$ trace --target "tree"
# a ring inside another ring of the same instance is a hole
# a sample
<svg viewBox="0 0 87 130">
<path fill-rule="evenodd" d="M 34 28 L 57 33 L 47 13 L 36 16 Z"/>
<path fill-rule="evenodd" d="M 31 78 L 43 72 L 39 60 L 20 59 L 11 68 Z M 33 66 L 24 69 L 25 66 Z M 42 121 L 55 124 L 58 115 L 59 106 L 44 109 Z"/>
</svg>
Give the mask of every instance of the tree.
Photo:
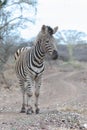
<svg viewBox="0 0 87 130">
<path fill-rule="evenodd" d="M 6 6 L 7 1 L 8 0 L 0 0 L 0 8 L 2 8 L 5 4 Z"/>
<path fill-rule="evenodd" d="M 87 34 L 83 32 L 80 32 L 76 30 L 63 30 L 59 32 L 56 34 L 56 36 L 58 40 L 58 42 L 63 43 L 61 44 L 66 44 L 68 49 L 69 57 L 70 61 L 73 61 L 74 57 L 73 56 L 73 51 L 74 47 L 77 43 L 78 44 L 82 43 L 80 44 L 84 43 L 84 40 L 83 40 L 86 36 L 87 38 Z"/>
<path fill-rule="evenodd" d="M 12 49 L 14 46 L 13 42 L 20 41 L 21 39 L 20 34 L 20 30 L 23 29 L 27 28 L 27 25 L 30 24 L 34 24 L 36 19 L 35 18 L 35 17 L 37 13 L 37 0 L 0 0 L 0 73 L 1 73 L 3 78 L 6 84 L 6 80 L 4 76 L 3 71 L 4 63 L 5 65 L 12 51 Z"/>
<path fill-rule="evenodd" d="M 17 34 L 18 36 L 17 32 L 21 33 L 20 32 L 20 30 L 28 27 L 26 26 L 29 24 L 34 24 L 36 19 L 35 20 L 36 13 L 37 15 L 37 10 L 36 6 L 37 4 L 37 0 L 19 0 L 15 2 L 16 1 L 9 2 L 10 0 L 7 2 L 6 0 L 4 5 L 4 3 L 2 4 L 1 5 L 2 8 L 0 8 L 0 37 L 2 38 L 4 37 L 3 41 L 6 37 L 7 40 L 6 35 L 8 38 L 9 34 L 11 37 L 12 33 L 15 35 Z"/>
</svg>

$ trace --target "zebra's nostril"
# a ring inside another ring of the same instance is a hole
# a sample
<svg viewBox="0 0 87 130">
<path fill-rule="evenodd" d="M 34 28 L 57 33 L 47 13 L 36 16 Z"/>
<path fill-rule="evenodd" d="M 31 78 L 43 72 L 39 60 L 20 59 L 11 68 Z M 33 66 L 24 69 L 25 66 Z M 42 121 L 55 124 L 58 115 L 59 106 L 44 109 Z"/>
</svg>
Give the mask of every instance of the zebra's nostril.
<svg viewBox="0 0 87 130">
<path fill-rule="evenodd" d="M 55 49 L 52 54 L 52 59 L 55 60 L 58 58 L 58 53 Z"/>
</svg>

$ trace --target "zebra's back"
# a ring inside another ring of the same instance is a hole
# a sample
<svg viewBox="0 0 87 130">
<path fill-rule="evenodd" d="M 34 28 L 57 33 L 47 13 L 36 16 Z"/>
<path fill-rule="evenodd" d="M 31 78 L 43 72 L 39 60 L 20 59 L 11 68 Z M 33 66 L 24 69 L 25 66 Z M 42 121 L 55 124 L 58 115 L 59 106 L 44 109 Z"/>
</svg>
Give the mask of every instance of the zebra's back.
<svg viewBox="0 0 87 130">
<path fill-rule="evenodd" d="M 21 54 L 21 53 L 30 49 L 32 48 L 30 47 L 21 47 L 23 48 L 19 48 L 15 53 L 14 56 L 15 60 L 17 60 Z"/>
</svg>

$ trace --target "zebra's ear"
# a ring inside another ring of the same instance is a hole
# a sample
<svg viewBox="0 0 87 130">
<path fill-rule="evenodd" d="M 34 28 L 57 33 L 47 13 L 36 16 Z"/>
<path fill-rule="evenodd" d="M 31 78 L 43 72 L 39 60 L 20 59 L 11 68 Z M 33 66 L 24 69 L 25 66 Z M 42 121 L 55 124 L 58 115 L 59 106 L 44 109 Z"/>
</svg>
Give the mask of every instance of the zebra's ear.
<svg viewBox="0 0 87 130">
<path fill-rule="evenodd" d="M 53 30 L 53 34 L 55 34 L 57 32 L 58 28 L 58 26 L 56 26 Z"/>
<path fill-rule="evenodd" d="M 42 25 L 41 31 L 44 33 L 45 33 L 46 27 L 45 25 Z"/>
</svg>

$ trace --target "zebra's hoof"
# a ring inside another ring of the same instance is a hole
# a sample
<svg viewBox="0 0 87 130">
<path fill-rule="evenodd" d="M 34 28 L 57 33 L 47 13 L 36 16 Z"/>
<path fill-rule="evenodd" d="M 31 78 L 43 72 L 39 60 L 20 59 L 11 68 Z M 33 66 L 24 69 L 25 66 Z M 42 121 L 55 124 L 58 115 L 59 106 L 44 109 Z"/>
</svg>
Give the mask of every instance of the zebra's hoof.
<svg viewBox="0 0 87 130">
<path fill-rule="evenodd" d="M 20 113 L 25 113 L 26 111 L 24 106 L 22 106 Z"/>
<path fill-rule="evenodd" d="M 22 108 L 20 112 L 21 113 L 25 113 L 25 111 L 26 113 L 25 108 Z"/>
<path fill-rule="evenodd" d="M 28 109 L 26 113 L 27 114 L 32 115 L 30 114 L 34 113 L 33 109 L 31 108 L 33 107 L 29 108 Z"/>
<path fill-rule="evenodd" d="M 35 112 L 37 114 L 39 114 L 40 109 L 38 107 Z"/>
</svg>

